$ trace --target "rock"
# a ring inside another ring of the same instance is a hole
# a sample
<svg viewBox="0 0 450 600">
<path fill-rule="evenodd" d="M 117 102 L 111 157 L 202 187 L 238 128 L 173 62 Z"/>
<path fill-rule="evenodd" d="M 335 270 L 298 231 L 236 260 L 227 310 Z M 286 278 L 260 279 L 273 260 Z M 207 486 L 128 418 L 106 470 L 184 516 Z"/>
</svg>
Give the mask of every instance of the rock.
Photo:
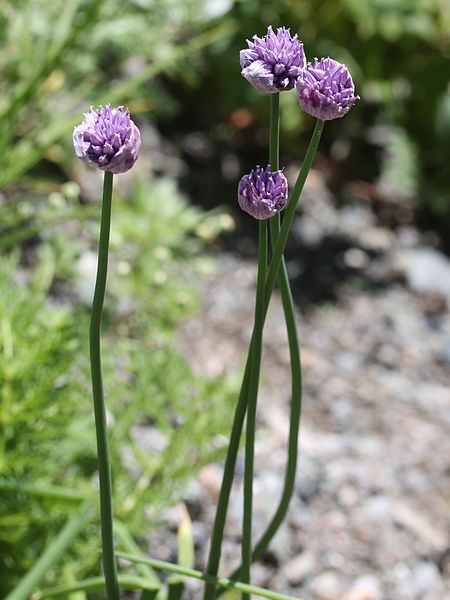
<svg viewBox="0 0 450 600">
<path fill-rule="evenodd" d="M 410 250 L 400 251 L 397 255 L 395 262 L 400 272 L 404 275 L 409 286 L 414 292 L 421 294 L 439 294 L 445 297 L 450 303 L 450 261 L 445 255 L 436 250 L 426 247 L 421 247 Z"/>
<path fill-rule="evenodd" d="M 439 553 L 444 551 L 447 547 L 448 542 L 447 533 L 439 529 L 420 512 L 413 507 L 409 505 L 404 501 L 397 501 L 393 506 L 392 514 L 396 524 L 409 530 L 416 538 L 420 544 L 428 552 L 432 552 Z"/>
<path fill-rule="evenodd" d="M 315 600 L 341 600 L 343 588 L 342 580 L 337 573 L 331 571 L 327 571 L 313 579 L 307 589 L 314 595 Z"/>
<path fill-rule="evenodd" d="M 395 240 L 392 232 L 385 228 L 377 227 L 373 227 L 369 228 L 366 228 L 358 238 L 358 241 L 364 249 L 379 252 L 386 252 L 392 248 Z"/>
<path fill-rule="evenodd" d="M 296 484 L 296 489 L 299 496 L 306 503 L 312 500 L 319 492 L 323 475 L 320 471 L 317 462 L 305 453 L 302 452 L 302 438 L 300 441 L 300 455 L 298 465 L 298 474 Z"/>
<path fill-rule="evenodd" d="M 79 300 L 84 304 L 89 305 L 92 303 L 95 281 L 97 265 L 97 253 L 87 250 L 82 253 L 76 265 L 76 271 L 77 275 L 76 284 L 76 294 Z"/>
<path fill-rule="evenodd" d="M 206 491 L 211 500 L 216 503 L 218 499 L 221 485 L 222 481 L 223 470 L 220 466 L 215 464 L 211 464 L 206 466 L 201 469 L 198 475 L 198 480 L 200 484 Z"/>
<path fill-rule="evenodd" d="M 292 543 L 291 544 L 292 532 L 286 521 L 280 527 L 269 545 L 268 552 L 274 556 L 280 565 L 284 564 L 286 560 L 286 556 L 290 555 Z"/>
<path fill-rule="evenodd" d="M 253 584 L 264 588 L 271 587 L 270 579 L 273 574 L 266 566 L 257 562 L 257 563 L 253 564 L 251 570 L 251 579 Z"/>
<path fill-rule="evenodd" d="M 364 251 L 359 248 L 352 247 L 344 252 L 343 257 L 344 264 L 348 267 L 352 269 L 358 269 L 360 270 L 365 269 L 369 266 L 370 262 L 370 258 L 368 254 Z"/>
<path fill-rule="evenodd" d="M 450 365 L 450 336 L 449 338 L 445 340 L 443 344 L 441 346 L 438 352 L 438 357 L 439 361 L 443 363 L 443 364 Z"/>
<path fill-rule="evenodd" d="M 424 291 L 417 297 L 408 286 L 397 284 L 392 269 L 377 291 L 348 288 L 342 291 L 337 302 L 309 308 L 299 318 L 303 349 L 304 397 L 296 487 L 287 518 L 253 575 L 265 587 L 311 600 L 450 600 L 450 560 L 444 541 L 448 527 L 448 458 L 450 454 L 448 368 L 450 361 L 450 314 L 439 313 L 435 329 L 423 315 L 438 314 L 442 307 L 437 304 L 423 309 Z M 283 485 L 290 397 L 290 379 L 284 323 L 278 292 L 274 291 L 265 332 L 265 365 L 258 405 L 258 434 L 256 447 L 254 537 L 256 542 L 273 514 Z M 207 299 L 194 328 L 182 327 L 190 342 L 182 347 L 189 361 L 201 351 L 198 363 L 204 370 L 212 347 L 217 349 L 217 363 L 226 364 L 229 372 L 241 368 L 253 321 L 255 264 L 229 258 L 219 264 L 218 274 L 199 285 Z M 193 519 L 206 524 L 195 537 L 199 566 L 204 566 L 221 478 L 220 466 L 199 475 L 207 480 L 188 498 Z M 241 451 L 237 462 L 235 484 L 231 495 L 221 563 L 222 573 L 229 574 L 240 562 L 243 460 Z M 338 210 L 330 203 L 321 222 L 321 205 L 313 206 L 313 196 L 305 215 L 319 223 L 324 236 L 336 233 Z M 408 259 L 415 255 L 420 239 L 415 230 L 404 230 L 400 242 L 395 231 L 394 247 L 384 259 L 390 263 L 390 253 L 409 252 Z M 176 537 L 171 542 L 171 559 L 176 556 Z M 157 540 L 164 546 L 173 533 Z M 197 600 L 198 594 L 186 594 L 186 600 Z M 381 242 L 373 252 L 384 252 Z M 158 543 L 151 544 L 159 555 Z M 353 247 L 365 248 L 352 240 Z"/>
<path fill-rule="evenodd" d="M 338 221 L 339 232 L 348 236 L 356 236 L 361 231 L 373 226 L 375 220 L 373 212 L 367 207 L 363 205 L 359 206 L 355 205 L 343 206 L 339 211 L 339 223 Z"/>
<path fill-rule="evenodd" d="M 418 563 L 413 569 L 412 577 L 417 591 L 424 597 L 428 593 L 432 591 L 442 594 L 443 592 L 443 587 L 441 578 L 438 567 L 434 563 L 422 561 Z"/>
<path fill-rule="evenodd" d="M 448 302 L 446 297 L 439 293 L 433 292 L 434 293 L 421 294 L 420 301 L 422 312 L 426 315 L 431 317 L 443 315 L 446 311 Z"/>
<path fill-rule="evenodd" d="M 316 562 L 313 554 L 309 552 L 304 552 L 290 559 L 283 568 L 282 572 L 289 584 L 295 587 L 299 585 L 307 578 L 312 575 L 316 566 Z"/>
<path fill-rule="evenodd" d="M 362 360 L 361 355 L 357 351 L 343 350 L 336 354 L 335 358 L 336 364 L 340 372 L 349 373 L 353 373 L 360 367 Z"/>
<path fill-rule="evenodd" d="M 349 591 L 344 597 L 343 600 L 381 600 L 382 595 L 380 582 L 376 576 L 368 574 L 360 577 L 354 582 Z"/>
<path fill-rule="evenodd" d="M 149 425 L 136 425 L 132 427 L 131 433 L 133 438 L 141 449 L 146 452 L 161 453 L 164 451 L 168 443 L 168 436 L 162 432 L 156 427 Z"/>
</svg>

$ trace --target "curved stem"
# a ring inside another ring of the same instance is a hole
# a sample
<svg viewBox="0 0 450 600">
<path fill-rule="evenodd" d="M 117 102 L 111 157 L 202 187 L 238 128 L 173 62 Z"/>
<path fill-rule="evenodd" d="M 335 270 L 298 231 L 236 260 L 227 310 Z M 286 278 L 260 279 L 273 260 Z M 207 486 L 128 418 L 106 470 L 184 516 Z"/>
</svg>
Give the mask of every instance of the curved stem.
<svg viewBox="0 0 450 600">
<path fill-rule="evenodd" d="M 300 349 L 297 334 L 297 328 L 294 305 L 284 258 L 283 256 L 278 276 L 278 281 L 281 295 L 287 330 L 291 367 L 291 404 L 290 425 L 288 443 L 288 454 L 283 491 L 278 507 L 269 525 L 253 550 L 253 561 L 257 560 L 262 556 L 284 519 L 294 490 L 298 451 L 298 440 L 302 403 L 302 375 Z M 271 222 L 272 245 L 275 245 L 280 227 L 279 214 Z"/>
<path fill-rule="evenodd" d="M 263 331 L 265 316 L 264 304 L 266 271 L 267 265 L 267 222 L 263 221 L 259 223 L 259 254 L 256 297 L 252 360 L 252 365 L 247 403 L 247 413 L 245 447 L 244 488 L 243 525 L 242 540 L 242 567 L 241 580 L 245 583 L 250 583 L 250 569 L 252 561 L 252 521 L 253 499 L 254 456 L 256 421 L 257 401 L 261 363 Z M 272 170 L 278 170 L 279 154 L 279 94 L 271 94 L 270 109 L 270 125 L 269 160 Z M 249 596 L 244 593 L 241 600 L 248 600 Z"/>
<path fill-rule="evenodd" d="M 108 600 L 119 600 L 119 592 L 114 545 L 113 530 L 112 486 L 106 417 L 106 411 L 104 399 L 101 364 L 100 331 L 107 276 L 111 213 L 113 174 L 105 171 L 103 190 L 97 272 L 90 324 L 90 354 L 93 397 L 96 433 L 100 491 L 100 507 L 103 566 Z"/>
<path fill-rule="evenodd" d="M 222 481 L 211 538 L 209 555 L 206 572 L 209 576 L 213 577 L 217 576 L 221 553 L 221 547 L 225 525 L 226 516 L 233 479 L 236 462 L 245 415 L 247 407 L 247 397 L 252 361 L 254 336 L 253 335 L 249 346 L 241 389 L 235 411 L 229 443 L 226 456 Z M 215 591 L 216 587 L 212 580 L 206 583 L 204 593 L 204 600 L 212 600 L 215 596 Z"/>
<path fill-rule="evenodd" d="M 277 509 L 265 531 L 254 547 L 252 554 L 252 562 L 259 560 L 264 554 L 283 521 L 286 515 L 294 489 L 297 466 L 298 448 L 298 440 L 302 403 L 302 376 L 300 350 L 297 335 L 297 330 L 294 307 L 285 264 L 283 257 L 278 279 L 287 329 L 291 367 L 291 403 L 290 426 L 288 440 L 288 455 L 283 490 Z M 276 243 L 277 230 L 280 226 L 278 214 L 271 222 L 272 245 Z M 234 580 L 240 578 L 242 566 L 233 571 L 230 578 Z M 218 591 L 216 598 L 222 594 L 223 590 Z"/>
<path fill-rule="evenodd" d="M 284 257 L 282 256 L 280 268 L 278 274 L 278 281 L 286 324 L 289 346 L 291 369 L 291 410 L 288 443 L 288 454 L 283 491 L 276 511 L 265 531 L 254 548 L 252 555 L 252 563 L 261 558 L 285 518 L 294 489 L 297 466 L 298 440 L 302 401 L 302 377 L 300 353 L 294 307 Z M 279 169 L 279 149 L 278 145 L 279 133 L 279 113 L 274 98 L 278 95 L 271 95 L 271 129 L 270 162 L 272 170 Z M 281 226 L 279 213 L 270 222 L 271 241 L 272 247 L 275 247 Z M 241 572 L 241 566 L 231 574 L 231 579 L 239 579 Z M 222 595 L 223 590 L 219 590 L 215 597 Z"/>
<path fill-rule="evenodd" d="M 212 534 L 207 570 L 208 575 L 216 576 L 218 572 L 225 521 L 239 447 L 239 443 L 247 406 L 247 395 L 250 373 L 252 365 L 253 341 L 253 335 L 247 356 L 242 386 L 236 407 L 228 449 L 224 468 L 224 472 Z M 288 203 L 278 240 L 275 246 L 265 286 L 264 317 L 266 316 L 274 283 L 278 274 L 288 235 L 298 201 L 316 152 L 324 126 L 324 121 L 317 120 L 315 127 L 304 161 Z M 203 600 L 212 600 L 215 596 L 215 584 L 206 584 Z"/>
<path fill-rule="evenodd" d="M 267 221 L 259 221 L 259 253 L 257 283 L 253 342 L 252 365 L 247 403 L 246 439 L 245 444 L 243 528 L 242 539 L 242 580 L 245 584 L 250 582 L 250 568 L 252 560 L 252 526 L 253 490 L 254 453 L 256 422 L 256 413 L 262 351 L 262 344 L 264 320 L 264 306 L 265 282 L 267 259 Z M 249 596 L 243 592 L 242 599 L 248 600 Z"/>
<path fill-rule="evenodd" d="M 324 125 L 324 121 L 317 119 L 315 126 L 303 163 L 287 205 L 277 242 L 273 251 L 272 259 L 266 281 L 266 293 L 265 304 L 268 306 L 275 281 L 277 277 L 287 240 L 299 199 L 315 156 L 320 140 Z"/>
<path fill-rule="evenodd" d="M 207 573 L 213 576 L 217 575 L 220 559 L 223 536 L 229 499 L 231 491 L 235 468 L 247 405 L 254 350 L 255 330 L 253 330 L 248 350 L 241 389 L 235 411 L 230 438 L 225 461 L 223 476 L 211 538 L 210 551 L 207 566 Z M 271 97 L 269 161 L 272 165 L 275 155 L 278 163 L 279 102 L 279 94 L 273 94 Z M 204 600 L 212 600 L 215 596 L 215 586 L 207 583 L 205 587 Z M 276 121 L 277 127 L 272 126 Z"/>
<path fill-rule="evenodd" d="M 288 444 L 288 453 L 283 490 L 279 504 L 275 513 L 266 530 L 254 548 L 251 561 L 256 561 L 262 556 L 284 519 L 294 490 L 296 472 L 297 468 L 298 439 L 302 401 L 302 374 L 300 352 L 294 306 L 284 256 L 282 254 L 280 267 L 278 273 L 278 283 L 282 300 L 288 338 L 291 368 L 291 408 Z M 277 95 L 272 95 L 271 110 L 271 134 L 270 159 L 272 170 L 279 169 L 279 102 L 274 100 Z M 279 212 L 270 222 L 271 244 L 274 249 L 280 233 L 281 223 Z M 234 577 L 238 573 L 233 573 Z"/>
</svg>

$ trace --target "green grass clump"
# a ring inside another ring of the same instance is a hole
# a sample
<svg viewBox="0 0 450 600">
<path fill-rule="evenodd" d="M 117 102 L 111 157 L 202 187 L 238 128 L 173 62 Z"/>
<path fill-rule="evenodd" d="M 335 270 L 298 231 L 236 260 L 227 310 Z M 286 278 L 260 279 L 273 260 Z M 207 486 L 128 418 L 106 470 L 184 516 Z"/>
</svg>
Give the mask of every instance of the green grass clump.
<svg viewBox="0 0 450 600">
<path fill-rule="evenodd" d="M 198 254 L 203 242 L 198 233 L 212 235 L 220 229 L 222 216 L 206 214 L 189 206 L 170 183 L 162 179 L 151 185 L 137 184 L 131 198 L 114 202 L 111 264 L 103 334 L 104 377 L 111 447 L 115 513 L 137 537 L 145 535 L 159 511 L 181 498 L 187 481 L 203 465 L 220 458 L 232 411 L 233 393 L 231 383 L 222 377 L 207 379 L 194 373 L 172 343 L 177 322 L 198 307 L 198 295 L 191 282 L 194 271 L 205 268 L 205 261 Z M 55 224 L 29 240 L 19 261 L 18 252 L 0 257 L 0 597 L 4 595 L 33 564 L 79 504 L 77 496 L 88 495 L 97 509 L 96 482 L 96 451 L 87 344 L 89 309 L 84 293 L 79 293 L 89 275 L 73 266 L 95 247 L 98 224 L 89 206 L 84 219 L 61 223 L 55 210 Z M 48 576 L 46 582 L 51 586 L 99 572 L 97 517 Z M 62 497 L 53 486 L 76 490 L 75 496 Z"/>
</svg>

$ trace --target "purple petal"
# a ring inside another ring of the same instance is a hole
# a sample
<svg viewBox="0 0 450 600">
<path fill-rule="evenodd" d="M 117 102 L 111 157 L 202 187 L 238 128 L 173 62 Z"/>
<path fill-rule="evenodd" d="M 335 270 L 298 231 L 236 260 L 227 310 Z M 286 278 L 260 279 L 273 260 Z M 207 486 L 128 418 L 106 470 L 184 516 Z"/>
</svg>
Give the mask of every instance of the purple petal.
<svg viewBox="0 0 450 600">
<path fill-rule="evenodd" d="M 85 114 L 83 122 L 74 128 L 73 141 L 76 155 L 87 162 L 104 170 L 116 173 L 121 173 L 130 169 L 138 158 L 140 147 L 140 132 L 131 119 L 127 110 L 122 107 L 112 108 L 109 104 L 105 107 L 101 106 L 96 110 L 91 107 L 89 112 Z"/>
</svg>

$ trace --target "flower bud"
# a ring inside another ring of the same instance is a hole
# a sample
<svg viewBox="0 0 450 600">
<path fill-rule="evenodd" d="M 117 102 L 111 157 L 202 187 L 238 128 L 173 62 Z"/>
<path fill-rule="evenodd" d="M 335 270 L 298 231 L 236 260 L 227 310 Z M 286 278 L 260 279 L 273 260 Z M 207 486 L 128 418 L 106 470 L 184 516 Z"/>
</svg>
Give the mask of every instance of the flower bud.
<svg viewBox="0 0 450 600">
<path fill-rule="evenodd" d="M 141 143 L 140 132 L 130 117 L 128 110 L 122 107 L 112 108 L 109 104 L 104 107 L 100 106 L 97 111 L 92 107 L 84 116 L 83 122 L 74 128 L 73 139 L 76 155 L 84 161 L 105 171 L 109 171 L 116 174 L 128 171 L 134 164 L 138 157 Z"/>
<path fill-rule="evenodd" d="M 323 121 L 335 119 L 344 116 L 360 97 L 355 95 L 355 88 L 350 73 L 344 65 L 330 58 L 324 58 L 320 60 L 316 58 L 313 65 L 309 64 L 299 75 L 296 85 L 300 106 L 307 113 Z"/>
<path fill-rule="evenodd" d="M 238 201 L 241 209 L 248 213 L 255 218 L 261 220 L 270 218 L 283 209 L 286 204 L 288 195 L 288 186 L 286 178 L 281 170 L 271 171 L 269 166 L 265 169 L 258 167 L 249 174 L 242 177 L 239 183 L 238 190 Z"/>
<path fill-rule="evenodd" d="M 242 69 L 241 74 L 257 89 L 264 92 L 275 93 L 292 89 L 300 72 L 306 66 L 306 60 L 303 45 L 296 34 L 293 38 L 290 34 L 290 30 L 283 27 L 274 32 L 270 25 L 266 36 L 262 38 L 253 35 L 253 41 L 247 40 L 248 48 L 240 51 L 240 62 Z"/>
</svg>

